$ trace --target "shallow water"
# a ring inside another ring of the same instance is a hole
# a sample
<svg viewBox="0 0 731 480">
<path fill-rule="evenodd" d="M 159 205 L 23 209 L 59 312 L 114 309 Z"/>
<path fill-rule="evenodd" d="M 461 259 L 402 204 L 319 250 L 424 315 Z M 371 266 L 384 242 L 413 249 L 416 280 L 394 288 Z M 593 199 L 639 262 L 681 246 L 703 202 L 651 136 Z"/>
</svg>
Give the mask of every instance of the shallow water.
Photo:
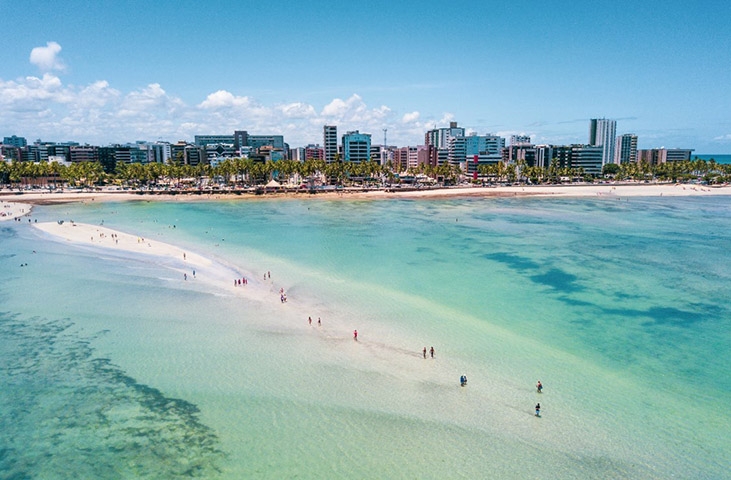
<svg viewBox="0 0 731 480">
<path fill-rule="evenodd" d="M 179 245 L 210 257 L 252 279 L 252 287 L 265 292 L 260 301 L 180 279 L 175 265 L 60 243 L 19 221 L 1 224 L 1 379 L 2 430 L 12 434 L 0 440 L 0 470 L 10 478 L 67 478 L 65 464 L 97 478 L 141 477 L 258 478 L 476 478 L 729 478 L 729 415 L 722 403 L 731 386 L 728 357 L 731 203 L 724 197 L 673 198 L 388 200 L 370 201 L 286 200 L 202 203 L 92 203 L 35 208 L 37 221 L 63 219 L 97 224 Z M 434 345 L 437 358 L 421 359 L 421 348 Z M 307 316 L 322 317 L 323 327 L 307 325 Z M 533 417 L 533 405 L 542 402 L 542 418 Z M 287 290 L 288 303 L 279 302 L 278 288 Z M 533 386 L 539 378 L 546 388 L 539 396 Z M 468 387 L 458 387 L 461 373 L 469 377 Z"/>
</svg>

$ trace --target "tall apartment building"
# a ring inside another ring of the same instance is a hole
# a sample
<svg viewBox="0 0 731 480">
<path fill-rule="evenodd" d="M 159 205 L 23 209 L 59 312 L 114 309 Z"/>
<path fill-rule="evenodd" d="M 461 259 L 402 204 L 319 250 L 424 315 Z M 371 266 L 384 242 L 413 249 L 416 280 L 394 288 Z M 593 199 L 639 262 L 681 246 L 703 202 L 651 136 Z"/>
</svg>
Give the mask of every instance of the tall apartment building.
<svg viewBox="0 0 731 480">
<path fill-rule="evenodd" d="M 692 155 L 693 149 L 674 149 L 661 148 L 657 149 L 648 149 L 638 150 L 637 158 L 639 162 L 647 163 L 651 165 L 656 165 L 669 162 L 674 162 L 690 160 Z"/>
<path fill-rule="evenodd" d="M 310 144 L 304 147 L 304 160 L 324 160 L 324 149 L 318 145 Z"/>
<path fill-rule="evenodd" d="M 502 152 L 505 147 L 505 139 L 499 136 L 490 134 L 480 135 L 473 133 L 465 137 L 461 137 L 463 140 L 465 169 L 466 173 L 476 173 L 479 165 L 486 164 L 493 164 L 502 161 Z"/>
<path fill-rule="evenodd" d="M 394 170 L 398 172 L 404 172 L 409 168 L 416 168 L 418 165 L 418 147 L 414 146 L 407 146 L 394 149 L 393 156 L 393 161 L 392 161 Z"/>
<path fill-rule="evenodd" d="M 282 135 L 252 135 L 245 131 L 234 131 L 233 140 L 232 142 L 235 150 L 240 155 L 244 155 L 243 151 L 249 151 L 244 147 L 250 147 L 255 150 L 268 146 L 278 150 L 287 150 L 288 148 L 285 143 Z M 205 136 L 208 137 L 219 137 L 217 136 Z M 220 136 L 223 137 L 230 138 L 227 136 Z M 223 143 L 221 142 L 213 142 L 216 143 Z"/>
<path fill-rule="evenodd" d="M 616 160 L 614 152 L 615 148 L 616 128 L 616 120 L 612 120 L 604 119 L 591 119 L 589 130 L 589 146 L 602 146 L 602 166 L 608 163 L 612 163 Z"/>
<path fill-rule="evenodd" d="M 331 163 L 336 160 L 338 153 L 337 130 L 337 126 L 331 125 L 325 125 L 323 128 L 323 141 L 324 159 L 327 163 Z"/>
<path fill-rule="evenodd" d="M 99 146 L 94 146 L 87 145 L 83 146 L 70 146 L 70 154 L 69 161 L 73 163 L 82 162 L 94 162 L 99 161 Z"/>
<path fill-rule="evenodd" d="M 527 135 L 511 135 L 510 140 L 510 145 L 518 145 L 531 144 L 531 137 Z"/>
<path fill-rule="evenodd" d="M 357 130 L 348 132 L 342 137 L 343 161 L 358 163 L 370 161 L 371 139 L 371 134 L 362 134 Z"/>
<path fill-rule="evenodd" d="M 535 162 L 536 166 L 543 168 L 549 168 L 550 164 L 553 157 L 553 149 L 551 145 L 535 145 Z"/>
<path fill-rule="evenodd" d="M 161 141 L 149 145 L 150 149 L 150 162 L 168 164 L 170 160 L 172 155 L 171 150 L 171 146 L 169 142 L 161 142 Z"/>
<path fill-rule="evenodd" d="M 431 145 L 438 149 L 447 149 L 449 146 L 449 140 L 454 137 L 465 137 L 465 128 L 459 127 L 457 122 L 450 122 L 450 126 L 447 128 L 437 128 L 427 131 L 425 135 L 425 145 Z"/>
<path fill-rule="evenodd" d="M 536 149 L 534 145 L 529 143 L 519 143 L 515 144 L 512 144 L 502 149 L 502 161 L 507 164 L 514 164 L 521 162 L 528 166 L 536 166 Z"/>
<path fill-rule="evenodd" d="M 4 137 L 2 144 L 8 146 L 13 147 L 22 148 L 27 146 L 27 141 L 25 137 L 20 137 L 13 135 L 8 137 Z"/>
<path fill-rule="evenodd" d="M 205 147 L 211 144 L 234 144 L 234 135 L 194 135 L 194 144 L 200 147 Z"/>
<path fill-rule="evenodd" d="M 461 146 L 457 144 L 452 147 L 456 151 L 451 156 L 452 160 L 450 160 L 450 142 L 452 138 L 461 137 L 465 137 L 465 129 L 458 126 L 458 122 L 450 122 L 449 128 L 437 128 L 430 130 L 425 133 L 425 145 L 434 147 L 433 157 L 430 163 L 437 165 L 441 165 L 446 162 L 454 162 L 456 157 L 457 153 Z"/>
<path fill-rule="evenodd" d="M 637 162 L 637 142 L 638 138 L 636 134 L 624 134 L 616 138 L 615 153 L 614 163 L 618 164 L 635 163 Z"/>
<path fill-rule="evenodd" d="M 602 172 L 604 151 L 603 146 L 577 145 L 571 145 L 570 168 L 581 168 L 585 174 L 600 175 Z"/>
</svg>

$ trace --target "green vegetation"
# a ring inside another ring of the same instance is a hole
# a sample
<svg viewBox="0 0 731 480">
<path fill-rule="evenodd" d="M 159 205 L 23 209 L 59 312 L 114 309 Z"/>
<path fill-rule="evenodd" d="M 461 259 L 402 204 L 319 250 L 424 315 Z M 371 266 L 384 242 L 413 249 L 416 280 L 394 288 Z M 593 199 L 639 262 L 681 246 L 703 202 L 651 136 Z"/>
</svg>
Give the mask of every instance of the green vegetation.
<svg viewBox="0 0 731 480">
<path fill-rule="evenodd" d="M 400 177 L 391 164 L 381 165 L 373 160 L 361 163 L 347 163 L 339 160 L 328 164 L 321 160 L 310 160 L 303 162 L 289 160 L 261 163 L 245 158 L 230 158 L 214 166 L 203 164 L 191 166 L 174 160 L 166 164 L 118 163 L 113 172 L 105 172 L 100 162 L 80 162 L 67 166 L 58 163 L 0 162 L 0 184 L 18 189 L 31 188 L 44 188 L 53 189 L 61 186 L 83 188 L 110 186 L 140 190 L 179 189 L 238 189 L 263 187 L 271 180 L 311 188 L 320 185 L 374 187 L 401 182 Z M 709 184 L 725 183 L 731 181 L 731 165 L 697 159 L 688 161 L 666 163 L 652 166 L 645 163 L 613 164 L 604 166 L 602 177 L 622 181 L 684 182 L 700 180 Z M 562 166 L 554 159 L 548 168 L 528 166 L 522 161 L 507 165 L 502 162 L 480 165 L 477 170 L 480 177 L 478 183 L 523 183 L 532 184 L 563 183 L 597 180 L 581 170 Z M 432 184 L 449 185 L 458 183 L 464 174 L 458 165 L 445 163 L 437 166 L 423 164 L 407 170 L 407 175 Z"/>
</svg>

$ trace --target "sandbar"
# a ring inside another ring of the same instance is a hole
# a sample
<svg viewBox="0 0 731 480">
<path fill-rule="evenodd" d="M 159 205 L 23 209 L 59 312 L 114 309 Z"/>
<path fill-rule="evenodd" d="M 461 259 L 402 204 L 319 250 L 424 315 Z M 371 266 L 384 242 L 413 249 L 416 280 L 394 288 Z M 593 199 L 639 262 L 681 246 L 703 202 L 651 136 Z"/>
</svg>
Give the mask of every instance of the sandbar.
<svg viewBox="0 0 731 480">
<path fill-rule="evenodd" d="M 68 243 L 74 247 L 96 248 L 104 251 L 120 253 L 123 258 L 138 259 L 158 265 L 175 273 L 173 280 L 191 288 L 206 287 L 218 294 L 226 294 L 242 296 L 261 301 L 265 301 L 267 295 L 271 295 L 272 286 L 255 281 L 252 274 L 234 265 L 230 265 L 171 244 L 123 232 L 99 225 L 95 225 L 70 221 L 32 223 L 34 227 L 50 235 L 52 239 Z M 248 278 L 247 286 L 234 287 L 234 280 Z"/>
<path fill-rule="evenodd" d="M 0 221 L 6 221 L 13 220 L 22 216 L 29 215 L 32 209 L 32 205 L 28 203 L 9 202 L 9 201 L 0 200 Z"/>
</svg>

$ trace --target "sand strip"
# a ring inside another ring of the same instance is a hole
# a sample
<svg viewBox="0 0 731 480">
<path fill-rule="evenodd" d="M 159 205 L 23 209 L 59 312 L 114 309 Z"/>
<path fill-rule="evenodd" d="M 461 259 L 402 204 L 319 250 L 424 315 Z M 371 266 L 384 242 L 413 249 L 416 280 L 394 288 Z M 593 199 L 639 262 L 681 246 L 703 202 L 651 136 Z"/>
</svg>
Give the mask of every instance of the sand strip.
<svg viewBox="0 0 731 480">
<path fill-rule="evenodd" d="M 96 248 L 111 252 L 130 253 L 141 255 L 151 263 L 176 272 L 172 280 L 181 282 L 180 287 L 191 288 L 207 287 L 216 294 L 235 295 L 266 303 L 274 303 L 273 286 L 270 282 L 262 282 L 254 279 L 251 273 L 232 265 L 210 259 L 198 254 L 170 244 L 115 230 L 103 226 L 67 221 L 33 223 L 33 226 L 58 240 L 62 240 L 76 247 L 85 247 Z M 242 280 L 242 285 L 234 285 L 234 280 Z M 243 285 L 243 278 L 247 278 L 247 283 Z"/>
<path fill-rule="evenodd" d="M 33 206 L 27 203 L 22 203 L 3 201 L 0 200 L 0 221 L 6 221 L 13 220 L 20 217 L 30 214 Z"/>
<path fill-rule="evenodd" d="M 731 185 L 715 186 L 680 184 L 608 183 L 604 184 L 537 185 L 499 186 L 490 187 L 468 186 L 412 190 L 408 188 L 366 191 L 348 188 L 342 190 L 318 193 L 313 195 L 306 193 L 277 193 L 260 195 L 248 194 L 204 194 L 182 193 L 176 195 L 157 193 L 105 191 L 99 192 L 25 193 L 21 195 L 23 203 L 41 205 L 75 202 L 139 201 L 201 202 L 210 201 L 246 201 L 266 199 L 319 199 L 326 200 L 349 199 L 416 198 L 469 197 L 510 197 L 533 196 L 588 197 L 650 197 L 673 196 L 731 195 Z M 0 191 L 0 198 L 11 202 L 18 199 L 18 194 L 8 195 Z"/>
</svg>

